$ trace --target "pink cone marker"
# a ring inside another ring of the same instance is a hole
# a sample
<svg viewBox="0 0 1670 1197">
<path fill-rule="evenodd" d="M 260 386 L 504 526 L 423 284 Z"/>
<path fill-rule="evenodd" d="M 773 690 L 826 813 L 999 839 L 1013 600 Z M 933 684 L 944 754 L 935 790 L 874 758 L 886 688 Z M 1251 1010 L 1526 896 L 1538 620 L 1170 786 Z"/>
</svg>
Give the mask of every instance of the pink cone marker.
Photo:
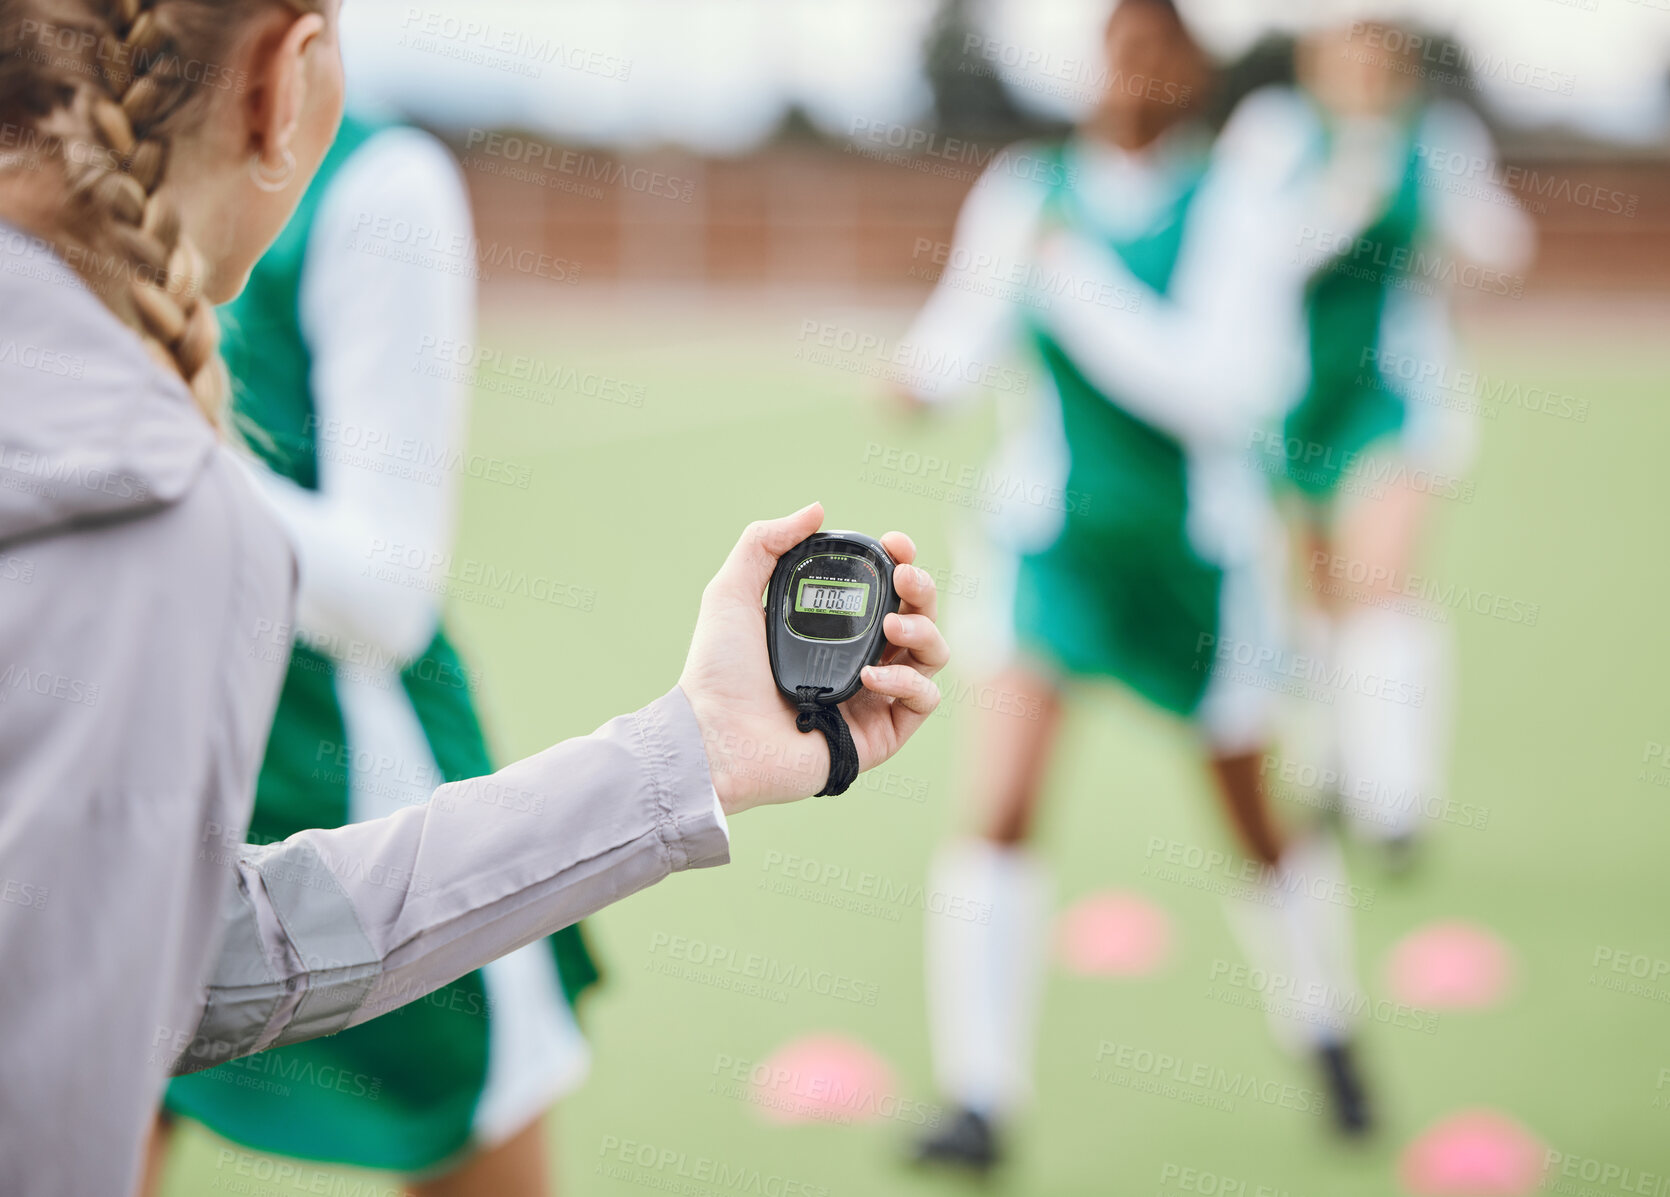
<svg viewBox="0 0 1670 1197">
<path fill-rule="evenodd" d="M 1080 899 L 1060 915 L 1057 926 L 1057 953 L 1066 971 L 1085 976 L 1144 976 L 1156 972 L 1168 957 L 1172 940 L 1171 920 L 1163 909 L 1141 895 L 1105 890 Z"/>
<path fill-rule="evenodd" d="M 1482 1009 L 1500 1004 L 1511 990 L 1515 969 L 1511 948 L 1489 929 L 1462 920 L 1433 923 L 1406 936 L 1391 951 L 1386 970 L 1389 987 L 1400 1001 L 1429 1009 Z"/>
<path fill-rule="evenodd" d="M 783 1124 L 815 1122 L 862 1122 L 885 1116 L 899 1104 L 895 1076 L 887 1061 L 861 1041 L 839 1034 L 826 1032 L 791 1040 L 753 1069 L 752 1080 L 755 1107 L 766 1120 Z"/>
<path fill-rule="evenodd" d="M 1479 1109 L 1456 1113 L 1429 1127 L 1406 1148 L 1399 1165 L 1400 1180 L 1405 1190 L 1420 1197 L 1518 1197 L 1535 1192 L 1542 1183 L 1546 1148 L 1533 1134 L 1512 1118 L 1495 1110 Z"/>
</svg>

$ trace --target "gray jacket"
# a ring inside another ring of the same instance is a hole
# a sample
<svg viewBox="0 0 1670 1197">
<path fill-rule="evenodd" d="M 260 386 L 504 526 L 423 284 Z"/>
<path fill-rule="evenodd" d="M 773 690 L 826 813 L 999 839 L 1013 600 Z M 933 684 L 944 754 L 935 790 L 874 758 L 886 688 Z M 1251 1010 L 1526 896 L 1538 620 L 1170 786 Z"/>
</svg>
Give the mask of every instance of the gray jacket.
<svg viewBox="0 0 1670 1197">
<path fill-rule="evenodd" d="M 289 648 L 294 562 L 285 536 L 175 378 L 155 365 L 136 338 L 39 242 L 0 223 L 0 1194 L 87 1197 L 132 1191 L 144 1137 L 166 1075 L 356 1025 L 681 869 L 726 863 L 729 843 L 695 721 L 680 690 L 489 777 L 442 787 L 428 806 L 255 849 L 241 842 Z"/>
</svg>

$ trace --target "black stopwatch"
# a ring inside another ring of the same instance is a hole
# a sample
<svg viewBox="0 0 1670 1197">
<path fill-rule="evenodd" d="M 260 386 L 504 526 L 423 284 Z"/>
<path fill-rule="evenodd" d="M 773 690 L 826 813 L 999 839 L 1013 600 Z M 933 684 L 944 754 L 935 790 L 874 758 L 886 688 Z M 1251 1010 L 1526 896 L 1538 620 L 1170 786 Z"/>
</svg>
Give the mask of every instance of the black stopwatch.
<svg viewBox="0 0 1670 1197">
<path fill-rule="evenodd" d="M 775 568 L 766 597 L 767 642 L 771 668 L 777 687 L 798 709 L 800 731 L 821 730 L 831 742 L 831 774 L 824 793 L 841 793 L 857 774 L 857 757 L 844 721 L 835 707 L 859 691 L 863 667 L 878 663 L 886 645 L 883 629 L 884 615 L 898 610 L 900 600 L 893 584 L 894 561 L 878 541 L 855 531 L 828 531 L 814 534 L 782 555 Z"/>
<path fill-rule="evenodd" d="M 885 646 L 882 618 L 900 606 L 892 581 L 894 562 L 878 541 L 857 532 L 830 531 L 814 534 L 781 556 L 774 571 L 766 599 L 770 664 L 779 690 L 797 704 L 811 697 L 828 706 L 844 701 L 859 690 L 862 667 L 877 663 Z"/>
</svg>

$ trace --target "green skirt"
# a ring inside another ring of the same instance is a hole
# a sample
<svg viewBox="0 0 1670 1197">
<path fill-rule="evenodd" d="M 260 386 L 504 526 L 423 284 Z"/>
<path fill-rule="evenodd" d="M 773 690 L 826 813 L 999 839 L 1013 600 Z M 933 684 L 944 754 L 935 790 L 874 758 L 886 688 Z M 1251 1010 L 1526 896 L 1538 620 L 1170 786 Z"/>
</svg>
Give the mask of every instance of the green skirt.
<svg viewBox="0 0 1670 1197">
<path fill-rule="evenodd" d="M 1206 690 L 1219 626 L 1223 569 L 1202 560 L 1182 538 L 1135 532 L 1094 535 L 1078 532 L 1070 526 L 1047 549 L 1020 558 L 1015 595 L 1015 626 L 1019 646 L 1071 675 L 1112 678 L 1125 684 L 1149 701 L 1180 716 L 1193 716 Z"/>
</svg>

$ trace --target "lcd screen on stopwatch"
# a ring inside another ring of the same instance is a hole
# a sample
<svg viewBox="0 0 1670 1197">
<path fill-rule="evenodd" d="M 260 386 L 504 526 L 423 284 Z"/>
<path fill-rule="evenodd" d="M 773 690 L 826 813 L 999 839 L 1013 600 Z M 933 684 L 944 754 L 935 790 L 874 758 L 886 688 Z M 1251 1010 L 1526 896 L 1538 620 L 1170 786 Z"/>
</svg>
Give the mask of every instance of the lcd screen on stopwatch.
<svg viewBox="0 0 1670 1197">
<path fill-rule="evenodd" d="M 853 640 L 865 636 L 877 617 L 875 597 L 881 589 L 881 577 L 874 563 L 866 557 L 834 552 L 820 552 L 806 557 L 795 566 L 788 580 L 789 593 L 793 596 L 785 611 L 785 620 L 791 632 L 807 640 L 834 642 Z"/>
</svg>

